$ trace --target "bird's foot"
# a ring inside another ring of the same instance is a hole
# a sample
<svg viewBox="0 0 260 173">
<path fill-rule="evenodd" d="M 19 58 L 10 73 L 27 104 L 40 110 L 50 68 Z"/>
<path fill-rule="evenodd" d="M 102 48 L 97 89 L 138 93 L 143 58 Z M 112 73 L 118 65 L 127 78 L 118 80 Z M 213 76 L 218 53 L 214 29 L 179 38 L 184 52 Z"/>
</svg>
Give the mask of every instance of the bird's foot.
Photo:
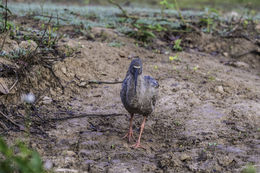
<svg viewBox="0 0 260 173">
<path fill-rule="evenodd" d="M 128 141 L 131 142 L 132 139 L 135 140 L 135 137 L 133 135 L 133 130 L 129 130 L 129 132 L 122 138 L 124 138 L 128 137 Z"/>
<path fill-rule="evenodd" d="M 137 143 L 131 146 L 132 147 L 136 149 L 137 148 L 141 148 L 145 149 L 140 143 L 140 141 L 137 142 Z"/>
</svg>

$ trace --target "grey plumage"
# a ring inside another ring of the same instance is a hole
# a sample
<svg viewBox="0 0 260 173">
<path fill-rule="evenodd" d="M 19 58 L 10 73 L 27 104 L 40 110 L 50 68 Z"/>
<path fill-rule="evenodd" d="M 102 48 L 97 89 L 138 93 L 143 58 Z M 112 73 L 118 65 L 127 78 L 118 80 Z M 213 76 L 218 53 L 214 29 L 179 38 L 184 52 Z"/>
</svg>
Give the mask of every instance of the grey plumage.
<svg viewBox="0 0 260 173">
<path fill-rule="evenodd" d="M 127 136 L 128 136 L 130 141 L 130 133 L 132 133 L 132 119 L 134 114 L 140 114 L 144 116 L 143 127 L 145 122 L 145 118 L 150 115 L 153 111 L 155 106 L 158 89 L 159 85 L 157 81 L 151 77 L 149 76 L 143 76 L 142 71 L 142 62 L 140 58 L 135 58 L 137 59 L 132 60 L 122 85 L 122 88 L 120 94 L 121 100 L 123 104 L 126 109 L 131 115 L 129 132 Z M 134 147 L 140 147 L 140 139 L 139 141 L 139 145 Z M 141 133 L 140 132 L 139 138 L 141 137 Z"/>
</svg>

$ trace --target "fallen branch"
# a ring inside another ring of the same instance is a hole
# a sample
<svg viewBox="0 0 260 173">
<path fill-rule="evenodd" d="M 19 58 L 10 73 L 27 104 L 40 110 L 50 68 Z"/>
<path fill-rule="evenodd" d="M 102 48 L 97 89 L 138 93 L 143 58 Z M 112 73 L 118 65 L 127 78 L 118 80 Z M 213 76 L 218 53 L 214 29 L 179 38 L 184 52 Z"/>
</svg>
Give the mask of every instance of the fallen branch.
<svg viewBox="0 0 260 173">
<path fill-rule="evenodd" d="M 53 118 L 45 120 L 47 121 L 62 121 L 70 119 L 80 118 L 89 117 L 112 117 L 119 116 L 123 116 L 126 114 L 89 114 L 85 113 L 77 114 L 73 112 L 57 112 L 53 114 L 57 115 L 66 114 L 72 115 L 70 116 L 58 118 Z"/>
<path fill-rule="evenodd" d="M 16 123 L 6 115 L 2 112 L 0 110 L 0 114 L 8 120 L 14 125 L 20 128 L 20 127 L 21 126 Z"/>
<path fill-rule="evenodd" d="M 100 81 L 90 80 L 86 82 L 89 84 L 114 84 L 123 83 L 123 81 L 116 81 L 112 82 L 108 81 Z"/>
<path fill-rule="evenodd" d="M 116 84 L 123 83 L 123 81 L 113 81 L 115 82 L 107 81 L 102 81 L 90 80 L 86 81 L 82 81 L 80 82 L 85 84 L 81 85 L 77 82 L 78 81 L 73 80 L 69 82 L 67 82 L 66 86 L 67 86 L 72 83 L 76 84 L 78 87 L 83 87 L 83 88 L 87 86 L 87 85 L 94 84 Z M 81 79 L 79 79 L 76 77 L 79 81 Z"/>
<path fill-rule="evenodd" d="M 238 55 L 234 55 L 231 57 L 235 58 L 239 58 L 246 55 L 251 54 L 260 55 L 260 50 L 254 49 L 255 50 L 251 50 Z"/>
</svg>

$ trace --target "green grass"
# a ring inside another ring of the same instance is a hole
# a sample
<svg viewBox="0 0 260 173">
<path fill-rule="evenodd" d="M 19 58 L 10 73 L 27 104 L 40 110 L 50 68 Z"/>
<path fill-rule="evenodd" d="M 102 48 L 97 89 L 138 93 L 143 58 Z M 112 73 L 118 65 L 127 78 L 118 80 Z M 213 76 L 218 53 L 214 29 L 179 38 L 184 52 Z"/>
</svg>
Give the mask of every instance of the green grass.
<svg viewBox="0 0 260 173">
<path fill-rule="evenodd" d="M 14 145 L 10 146 L 8 146 L 6 142 L 1 138 L 0 139 L 0 159 L 0 173 L 12 173 L 16 172 L 25 173 L 43 173 L 45 172 L 43 168 L 42 161 L 38 152 L 32 150 L 27 147 L 24 143 L 20 142 Z"/>
<path fill-rule="evenodd" d="M 220 8 L 228 10 L 232 10 L 238 8 L 240 8 L 246 6 L 246 4 L 251 3 L 253 8 L 256 9 L 260 10 L 260 1 L 258 0 L 179 0 L 177 1 L 179 4 L 180 8 L 183 8 L 202 9 L 206 6 L 212 7 L 215 8 Z M 131 0 L 131 5 L 137 7 L 149 7 L 158 8 L 159 5 L 161 0 Z M 108 1 L 106 0 L 102 0 L 98 1 L 94 0 L 86 0 L 84 1 L 76 0 L 72 2 L 75 4 L 85 5 L 89 4 L 94 5 L 109 5 Z M 57 0 L 54 2 L 58 2 L 62 4 L 69 2 L 66 0 Z M 125 0 L 113 0 L 116 2 L 123 4 L 127 1 Z M 169 3 L 174 3 L 175 0 L 168 0 Z"/>
<path fill-rule="evenodd" d="M 257 171 L 254 165 L 250 164 L 246 165 L 242 170 L 241 173 L 257 173 Z"/>
<path fill-rule="evenodd" d="M 43 15 L 52 15 L 55 17 L 60 17 L 67 20 L 60 20 L 58 21 L 60 25 L 80 25 L 86 28 L 93 27 L 106 27 L 111 26 L 121 30 L 128 29 L 125 23 L 130 21 L 123 21 L 125 20 L 117 15 L 122 13 L 118 8 L 113 7 L 93 6 L 72 6 L 58 5 L 47 3 L 42 6 L 38 4 L 34 3 L 29 4 L 25 3 L 9 3 L 9 7 L 11 11 L 15 14 L 19 16 L 23 16 L 31 14 L 35 16 L 35 18 L 47 22 L 50 18 L 40 16 Z M 139 20 L 138 23 L 143 23 L 149 25 L 168 25 L 173 28 L 178 28 L 180 25 L 179 21 L 173 22 L 162 20 L 157 20 L 162 18 L 161 14 L 160 16 L 161 11 L 159 8 L 155 9 L 151 8 L 129 8 L 125 8 L 130 14 L 135 15 L 141 14 L 147 16 L 144 18 Z M 206 10 L 200 11 L 186 10 L 182 12 L 182 16 L 186 19 L 190 19 L 191 17 L 195 20 L 208 15 Z M 177 18 L 179 13 L 175 10 L 165 10 L 164 13 L 168 16 L 172 18 Z M 259 12 L 253 17 L 254 20 L 260 20 L 260 14 Z M 221 10 L 220 12 L 219 20 L 227 20 L 227 18 L 221 15 Z M 252 18 L 251 16 L 245 16 L 245 18 Z M 54 17 L 53 22 L 58 22 Z"/>
</svg>

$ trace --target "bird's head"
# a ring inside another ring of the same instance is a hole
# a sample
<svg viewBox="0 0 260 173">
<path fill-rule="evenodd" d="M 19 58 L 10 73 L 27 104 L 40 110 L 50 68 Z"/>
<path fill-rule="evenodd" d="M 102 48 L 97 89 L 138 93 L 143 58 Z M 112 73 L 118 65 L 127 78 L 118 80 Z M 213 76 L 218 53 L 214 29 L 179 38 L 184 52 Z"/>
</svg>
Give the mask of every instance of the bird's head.
<svg viewBox="0 0 260 173">
<path fill-rule="evenodd" d="M 133 74 L 135 85 L 135 93 L 136 91 L 137 81 L 138 75 L 141 75 L 142 73 L 142 62 L 140 58 L 138 57 L 134 59 L 133 59 L 131 63 L 129 68 L 129 72 L 130 72 L 132 76 Z"/>
</svg>

